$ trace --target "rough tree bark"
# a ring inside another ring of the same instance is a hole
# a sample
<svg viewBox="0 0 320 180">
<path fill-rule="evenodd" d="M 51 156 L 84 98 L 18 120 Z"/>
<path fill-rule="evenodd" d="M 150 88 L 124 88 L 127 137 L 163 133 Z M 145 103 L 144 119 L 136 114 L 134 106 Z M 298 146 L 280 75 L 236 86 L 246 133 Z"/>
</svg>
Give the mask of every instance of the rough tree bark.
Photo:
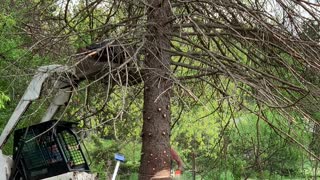
<svg viewBox="0 0 320 180">
<path fill-rule="evenodd" d="M 148 21 L 146 43 L 145 69 L 144 76 L 144 109 L 143 113 L 142 146 L 142 150 L 140 172 L 140 180 L 159 179 L 170 179 L 170 116 L 170 89 L 171 85 L 170 74 L 170 54 L 163 49 L 170 49 L 170 39 L 164 34 L 171 31 L 172 26 L 169 19 L 172 13 L 169 2 L 168 0 L 148 0 L 147 2 L 149 6 L 147 11 Z"/>
</svg>

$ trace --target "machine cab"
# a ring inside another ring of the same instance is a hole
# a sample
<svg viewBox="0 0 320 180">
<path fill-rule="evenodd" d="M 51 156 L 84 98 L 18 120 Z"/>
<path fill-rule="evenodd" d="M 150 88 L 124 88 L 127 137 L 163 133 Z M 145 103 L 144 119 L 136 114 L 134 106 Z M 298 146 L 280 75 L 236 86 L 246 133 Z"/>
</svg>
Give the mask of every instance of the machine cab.
<svg viewBox="0 0 320 180">
<path fill-rule="evenodd" d="M 72 130 L 76 123 L 52 120 L 25 128 L 14 131 L 14 151 L 13 158 L 16 163 L 13 169 L 12 179 L 18 179 L 35 180 L 47 178 L 69 172 L 89 172 L 89 166 L 85 157 L 84 152 L 76 135 Z"/>
</svg>

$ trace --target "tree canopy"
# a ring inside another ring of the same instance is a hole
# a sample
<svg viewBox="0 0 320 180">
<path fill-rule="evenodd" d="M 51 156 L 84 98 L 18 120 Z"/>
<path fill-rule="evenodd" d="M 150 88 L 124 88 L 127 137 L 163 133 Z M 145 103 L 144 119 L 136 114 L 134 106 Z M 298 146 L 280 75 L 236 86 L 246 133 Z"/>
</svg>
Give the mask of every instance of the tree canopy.
<svg viewBox="0 0 320 180">
<path fill-rule="evenodd" d="M 136 161 L 140 162 L 139 179 L 159 178 L 167 176 L 170 169 L 170 145 L 179 148 L 188 168 L 211 177 L 220 178 L 232 174 L 233 178 L 249 177 L 254 175 L 264 177 L 263 171 L 288 176 L 295 172 L 300 161 L 304 164 L 303 158 L 309 153 L 312 164 L 319 161 L 319 120 L 320 106 L 319 102 L 320 82 L 320 38 L 319 2 L 315 0 L 166 0 L 53 0 L 46 1 L 29 0 L 8 0 L 1 4 L 0 21 L 0 86 L 0 128 L 4 125 L 24 89 L 38 66 L 50 64 L 66 64 L 86 72 L 92 67 L 106 66 L 92 78 L 85 73 L 66 111 L 60 112 L 64 119 L 80 122 L 81 130 L 105 138 L 111 136 L 115 140 L 142 142 L 141 160 L 132 154 L 132 167 L 138 173 Z M 32 107 L 26 119 L 35 119 L 43 114 L 42 108 Z M 198 166 L 193 168 L 192 159 L 197 159 Z M 50 99 L 46 97 L 41 104 L 45 105 Z M 102 147 L 108 148 L 105 144 L 96 139 Z M 286 162 L 281 163 L 279 159 L 288 157 Z M 317 163 L 311 165 L 317 173 Z M 279 150 L 283 147 L 288 147 L 283 151 Z"/>
</svg>

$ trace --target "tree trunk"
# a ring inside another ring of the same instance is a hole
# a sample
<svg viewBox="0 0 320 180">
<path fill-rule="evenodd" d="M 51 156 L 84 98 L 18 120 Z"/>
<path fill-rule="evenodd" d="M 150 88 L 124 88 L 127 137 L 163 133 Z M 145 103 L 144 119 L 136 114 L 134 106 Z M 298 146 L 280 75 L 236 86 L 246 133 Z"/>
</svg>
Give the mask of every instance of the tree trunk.
<svg viewBox="0 0 320 180">
<path fill-rule="evenodd" d="M 148 19 L 146 48 L 144 82 L 144 106 L 143 115 L 142 144 L 142 149 L 140 171 L 140 180 L 159 179 L 170 179 L 170 116 L 170 90 L 172 83 L 170 79 L 170 54 L 163 49 L 170 49 L 170 39 L 164 35 L 165 33 L 170 32 L 172 27 L 169 19 L 172 13 L 168 0 L 148 0 L 148 9 L 147 13 Z"/>
</svg>

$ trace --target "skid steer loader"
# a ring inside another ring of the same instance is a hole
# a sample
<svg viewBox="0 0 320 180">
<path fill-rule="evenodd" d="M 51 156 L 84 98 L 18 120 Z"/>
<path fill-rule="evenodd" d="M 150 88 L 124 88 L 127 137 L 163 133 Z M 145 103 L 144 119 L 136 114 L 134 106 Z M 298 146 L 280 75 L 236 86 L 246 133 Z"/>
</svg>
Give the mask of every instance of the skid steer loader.
<svg viewBox="0 0 320 180">
<path fill-rule="evenodd" d="M 0 179 L 5 180 L 9 179 L 16 180 L 24 179 L 28 180 L 47 179 L 45 178 L 55 177 L 55 179 L 94 179 L 94 175 L 89 174 L 89 166 L 84 154 L 83 149 L 76 135 L 73 131 L 75 124 L 70 122 L 51 120 L 61 105 L 62 107 L 68 102 L 75 84 L 63 77 L 65 75 L 72 75 L 72 69 L 66 66 L 54 65 L 40 67 L 37 74 L 33 78 L 1 134 L 0 139 Z M 14 130 L 20 119 L 31 103 L 40 98 L 44 82 L 50 80 L 54 80 L 53 92 L 57 92 L 41 121 L 41 123 L 21 129 Z M 13 157 L 9 157 L 4 155 L 1 150 L 9 137 L 13 132 L 14 138 Z"/>
<path fill-rule="evenodd" d="M 77 86 L 79 82 L 85 79 L 97 79 L 107 73 L 121 73 L 121 68 L 129 65 L 133 60 L 126 49 L 113 42 L 105 42 L 86 47 L 83 51 L 80 61 L 75 66 L 71 67 L 59 65 L 52 65 L 40 67 L 34 76 L 3 130 L 0 137 L 0 180 L 15 180 L 62 179 L 81 179 L 86 180 L 95 179 L 94 175 L 90 173 L 88 164 L 82 147 L 73 131 L 74 123 L 53 120 L 54 115 L 57 113 L 59 108 L 64 106 L 69 102 L 72 92 Z M 50 80 L 52 87 L 46 88 L 55 93 L 46 112 L 42 118 L 41 123 L 21 129 L 15 130 L 17 125 L 24 113 L 32 103 L 41 97 L 44 86 L 44 84 Z M 8 157 L 2 153 L 2 149 L 12 132 L 14 135 L 13 157 Z M 129 82 L 131 84 L 139 83 L 139 78 Z M 131 78 L 136 71 L 136 70 L 131 73 Z M 121 76 L 125 79 L 129 78 Z"/>
</svg>

